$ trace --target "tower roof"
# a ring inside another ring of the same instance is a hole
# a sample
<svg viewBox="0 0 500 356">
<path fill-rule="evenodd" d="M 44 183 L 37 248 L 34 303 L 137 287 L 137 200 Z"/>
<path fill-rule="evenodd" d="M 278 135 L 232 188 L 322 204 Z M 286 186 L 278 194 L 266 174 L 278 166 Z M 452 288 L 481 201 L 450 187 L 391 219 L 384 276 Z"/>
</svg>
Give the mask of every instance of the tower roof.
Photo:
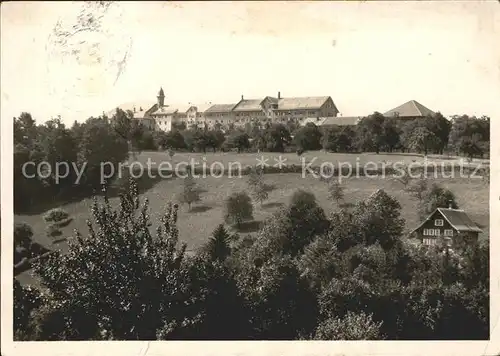
<svg viewBox="0 0 500 356">
<path fill-rule="evenodd" d="M 158 92 L 158 96 L 162 97 L 163 95 L 164 97 L 164 92 L 161 86 L 159 93 Z"/>
</svg>

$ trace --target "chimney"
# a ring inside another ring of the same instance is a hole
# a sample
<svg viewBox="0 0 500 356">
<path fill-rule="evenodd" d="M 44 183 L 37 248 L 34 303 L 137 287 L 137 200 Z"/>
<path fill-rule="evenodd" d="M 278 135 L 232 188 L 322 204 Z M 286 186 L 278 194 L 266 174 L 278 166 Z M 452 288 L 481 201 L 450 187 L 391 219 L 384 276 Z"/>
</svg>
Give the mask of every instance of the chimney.
<svg viewBox="0 0 500 356">
<path fill-rule="evenodd" d="M 452 205 L 452 201 L 450 200 L 449 199 L 449 204 L 448 208 L 451 209 L 453 209 Z"/>
<path fill-rule="evenodd" d="M 136 113 L 136 107 L 134 105 L 133 110 L 133 112 Z"/>
<path fill-rule="evenodd" d="M 242 94 L 241 96 L 241 100 L 244 100 L 244 96 Z"/>
<path fill-rule="evenodd" d="M 281 99 L 280 91 L 278 91 L 278 93 L 277 98 L 280 99 Z"/>
</svg>

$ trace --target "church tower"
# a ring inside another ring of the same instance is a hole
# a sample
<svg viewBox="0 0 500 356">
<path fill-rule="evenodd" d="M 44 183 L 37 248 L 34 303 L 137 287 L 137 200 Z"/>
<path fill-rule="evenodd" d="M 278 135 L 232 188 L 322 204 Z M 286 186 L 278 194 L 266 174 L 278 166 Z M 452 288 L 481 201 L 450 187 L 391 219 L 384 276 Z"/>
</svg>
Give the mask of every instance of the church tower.
<svg viewBox="0 0 500 356">
<path fill-rule="evenodd" d="M 160 90 L 158 94 L 157 99 L 158 108 L 160 108 L 164 106 L 164 99 L 165 97 L 164 92 L 162 88 L 160 88 Z"/>
</svg>

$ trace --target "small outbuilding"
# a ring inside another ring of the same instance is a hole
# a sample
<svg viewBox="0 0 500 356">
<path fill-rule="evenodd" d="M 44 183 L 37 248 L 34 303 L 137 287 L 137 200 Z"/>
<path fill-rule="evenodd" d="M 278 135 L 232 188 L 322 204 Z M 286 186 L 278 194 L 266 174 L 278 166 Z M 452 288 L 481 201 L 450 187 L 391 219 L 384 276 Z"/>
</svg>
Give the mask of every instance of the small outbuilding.
<svg viewBox="0 0 500 356">
<path fill-rule="evenodd" d="M 466 214 L 464 210 L 448 208 L 438 208 L 433 212 L 420 225 L 411 232 L 412 236 L 419 239 L 425 245 L 438 245 L 444 243 L 451 247 L 458 247 L 478 240 L 479 233 L 483 232 L 471 218 Z"/>
</svg>

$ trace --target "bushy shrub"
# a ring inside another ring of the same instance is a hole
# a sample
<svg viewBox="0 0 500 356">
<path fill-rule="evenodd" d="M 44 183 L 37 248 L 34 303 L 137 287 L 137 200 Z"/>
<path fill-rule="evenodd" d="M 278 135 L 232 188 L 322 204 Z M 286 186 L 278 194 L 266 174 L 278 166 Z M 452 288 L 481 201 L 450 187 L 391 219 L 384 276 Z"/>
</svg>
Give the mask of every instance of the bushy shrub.
<svg viewBox="0 0 500 356">
<path fill-rule="evenodd" d="M 56 226 L 52 224 L 47 226 L 47 236 L 54 238 L 57 237 L 61 236 L 62 234 L 61 230 Z"/>
<path fill-rule="evenodd" d="M 237 192 L 228 197 L 226 201 L 225 212 L 225 221 L 230 224 L 234 224 L 239 227 L 240 227 L 243 222 L 248 221 L 253 219 L 253 207 L 250 198 L 247 193 L 243 192 Z"/>
<path fill-rule="evenodd" d="M 32 240 L 33 232 L 31 226 L 25 223 L 16 223 L 14 227 L 14 242 L 15 246 L 27 247 L 31 244 Z"/>
<path fill-rule="evenodd" d="M 68 226 L 73 220 L 73 218 L 69 217 L 67 218 L 62 220 L 58 222 L 55 222 L 53 225 L 59 228 L 62 228 Z"/>
<path fill-rule="evenodd" d="M 47 222 L 59 222 L 69 217 L 69 214 L 64 210 L 60 208 L 56 208 L 49 210 L 44 216 L 44 220 Z"/>
</svg>

